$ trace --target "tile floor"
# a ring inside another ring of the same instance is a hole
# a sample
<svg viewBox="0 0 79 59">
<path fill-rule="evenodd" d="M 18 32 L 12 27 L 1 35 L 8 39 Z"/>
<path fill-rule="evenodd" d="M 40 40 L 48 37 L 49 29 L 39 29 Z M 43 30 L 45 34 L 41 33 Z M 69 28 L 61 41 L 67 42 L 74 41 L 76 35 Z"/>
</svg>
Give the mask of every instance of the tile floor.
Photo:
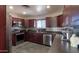
<svg viewBox="0 0 79 59">
<path fill-rule="evenodd" d="M 73 48 L 69 46 L 71 45 L 67 42 L 63 41 L 61 41 L 59 36 L 60 35 L 56 36 L 51 47 L 46 46 L 34 43 L 29 42 L 25 42 L 16 46 L 13 46 L 12 49 L 12 53 L 78 53 L 79 51 L 77 48 Z"/>
</svg>

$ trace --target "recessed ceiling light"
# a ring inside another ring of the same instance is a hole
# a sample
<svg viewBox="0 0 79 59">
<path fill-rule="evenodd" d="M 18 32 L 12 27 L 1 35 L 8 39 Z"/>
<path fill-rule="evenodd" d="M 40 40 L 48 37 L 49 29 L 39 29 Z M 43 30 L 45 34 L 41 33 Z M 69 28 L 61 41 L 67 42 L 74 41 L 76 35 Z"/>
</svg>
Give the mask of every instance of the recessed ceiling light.
<svg viewBox="0 0 79 59">
<path fill-rule="evenodd" d="M 50 8 L 49 4 L 47 7 L 48 8 Z"/>
<path fill-rule="evenodd" d="M 13 6 L 9 6 L 9 9 L 13 9 Z"/>
<path fill-rule="evenodd" d="M 27 12 L 23 12 L 24 16 L 26 13 Z"/>
</svg>

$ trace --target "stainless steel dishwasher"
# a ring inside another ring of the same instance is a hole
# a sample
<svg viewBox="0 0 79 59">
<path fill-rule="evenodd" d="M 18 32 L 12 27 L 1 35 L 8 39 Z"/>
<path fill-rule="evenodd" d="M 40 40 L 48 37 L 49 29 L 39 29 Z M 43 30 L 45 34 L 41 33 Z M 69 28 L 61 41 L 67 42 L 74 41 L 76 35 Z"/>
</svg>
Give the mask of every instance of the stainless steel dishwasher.
<svg viewBox="0 0 79 59">
<path fill-rule="evenodd" d="M 43 34 L 43 44 L 48 46 L 52 46 L 52 34 Z"/>
</svg>

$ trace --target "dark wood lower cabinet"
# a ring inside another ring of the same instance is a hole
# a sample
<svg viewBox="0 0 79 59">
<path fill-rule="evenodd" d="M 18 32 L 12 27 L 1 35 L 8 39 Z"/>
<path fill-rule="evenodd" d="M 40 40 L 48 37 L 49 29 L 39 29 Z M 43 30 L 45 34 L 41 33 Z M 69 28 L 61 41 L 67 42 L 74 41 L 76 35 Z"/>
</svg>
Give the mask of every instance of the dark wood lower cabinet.
<svg viewBox="0 0 79 59">
<path fill-rule="evenodd" d="M 16 46 L 16 34 L 12 34 L 12 45 L 15 46 Z"/>
<path fill-rule="evenodd" d="M 41 44 L 43 44 L 43 33 L 37 33 L 27 32 L 26 35 L 26 39 L 24 40 L 31 42 Z"/>
<path fill-rule="evenodd" d="M 43 34 L 46 34 L 44 33 L 31 32 L 26 32 L 24 35 L 24 39 L 23 39 L 26 43 L 26 41 L 35 43 L 39 44 L 43 44 Z M 13 36 L 12 41 L 13 46 L 16 46 L 17 41 L 16 34 L 13 34 L 12 38 Z M 54 38 L 55 34 L 52 34 L 52 41 Z M 22 40 L 21 37 L 20 39 Z"/>
<path fill-rule="evenodd" d="M 37 43 L 42 44 L 43 44 L 43 33 L 39 33 L 37 34 L 36 35 L 36 39 Z"/>
</svg>

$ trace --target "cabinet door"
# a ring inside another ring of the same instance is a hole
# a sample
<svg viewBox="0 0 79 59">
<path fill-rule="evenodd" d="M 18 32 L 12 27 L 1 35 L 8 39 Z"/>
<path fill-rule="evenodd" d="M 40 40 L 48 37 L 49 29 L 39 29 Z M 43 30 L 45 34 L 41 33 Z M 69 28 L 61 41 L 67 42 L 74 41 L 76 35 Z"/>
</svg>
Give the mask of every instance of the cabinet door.
<svg viewBox="0 0 79 59">
<path fill-rule="evenodd" d="M 5 29 L 4 28 L 0 28 L 0 52 L 5 52 L 6 50 L 6 38 Z"/>
<path fill-rule="evenodd" d="M 43 34 L 41 34 L 39 35 L 40 43 L 41 44 L 43 44 Z"/>
<path fill-rule="evenodd" d="M 34 27 L 34 20 L 29 20 L 29 25 L 30 29 L 32 27 Z"/>
<path fill-rule="evenodd" d="M 43 34 L 41 33 L 39 33 L 35 36 L 37 36 L 37 43 L 39 44 L 43 44 Z"/>
<path fill-rule="evenodd" d="M 0 28 L 3 28 L 4 27 L 5 29 L 6 25 L 6 6 L 1 6 L 0 4 Z"/>
<path fill-rule="evenodd" d="M 6 45 L 6 6 L 2 5 L 0 5 L 0 52 L 8 52 Z"/>
<path fill-rule="evenodd" d="M 16 34 L 12 34 L 12 45 L 15 46 L 16 46 Z"/>
<path fill-rule="evenodd" d="M 51 27 L 51 17 L 46 17 L 46 27 Z"/>
<path fill-rule="evenodd" d="M 27 40 L 31 42 L 34 42 L 34 37 L 33 33 L 31 33 L 29 32 L 27 37 L 29 38 Z"/>
<path fill-rule="evenodd" d="M 61 16 L 57 16 L 57 25 L 58 27 L 62 27 L 64 21 L 63 20 L 63 15 L 59 15 Z"/>
<path fill-rule="evenodd" d="M 25 22 L 25 27 L 29 27 L 29 20 L 24 20 Z"/>
<path fill-rule="evenodd" d="M 34 43 L 43 44 L 43 34 L 39 33 L 28 33 L 27 37 L 27 41 L 33 42 Z"/>
</svg>

